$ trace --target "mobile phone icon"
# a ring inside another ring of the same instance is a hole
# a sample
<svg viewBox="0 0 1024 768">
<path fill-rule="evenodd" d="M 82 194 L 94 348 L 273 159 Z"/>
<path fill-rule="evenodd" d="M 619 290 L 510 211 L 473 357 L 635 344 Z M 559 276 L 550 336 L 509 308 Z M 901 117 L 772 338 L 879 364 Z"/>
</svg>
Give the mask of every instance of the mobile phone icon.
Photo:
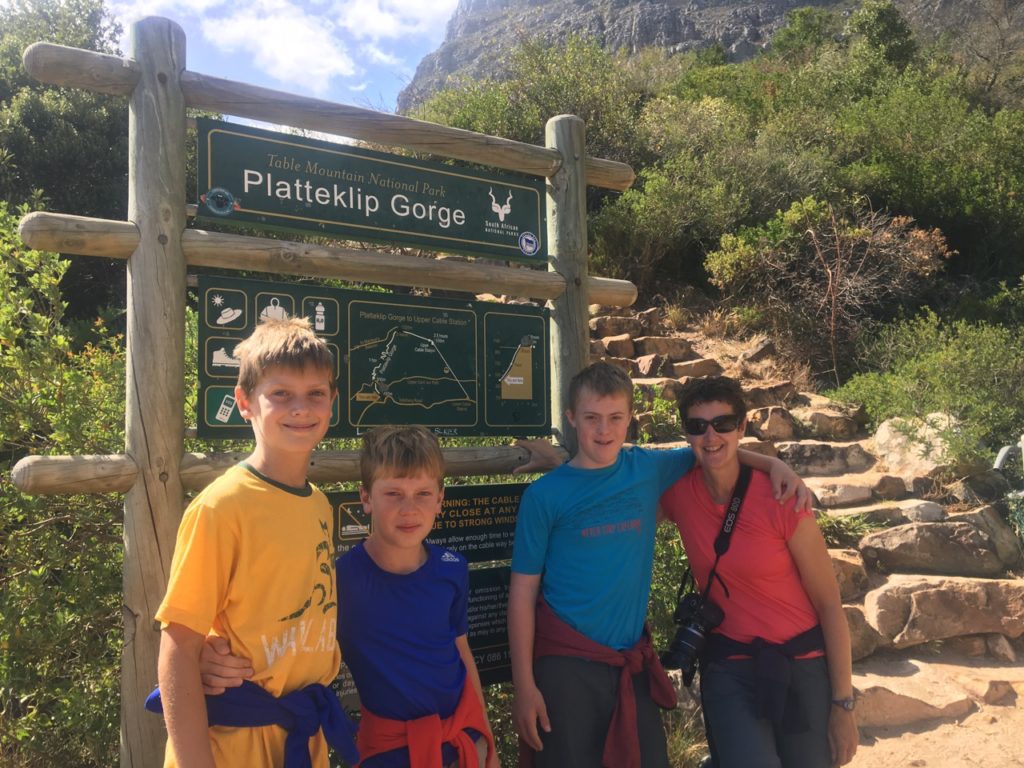
<svg viewBox="0 0 1024 768">
<path fill-rule="evenodd" d="M 214 418 L 219 422 L 227 424 L 236 405 L 236 398 L 230 394 L 226 394 L 223 398 Z"/>
</svg>

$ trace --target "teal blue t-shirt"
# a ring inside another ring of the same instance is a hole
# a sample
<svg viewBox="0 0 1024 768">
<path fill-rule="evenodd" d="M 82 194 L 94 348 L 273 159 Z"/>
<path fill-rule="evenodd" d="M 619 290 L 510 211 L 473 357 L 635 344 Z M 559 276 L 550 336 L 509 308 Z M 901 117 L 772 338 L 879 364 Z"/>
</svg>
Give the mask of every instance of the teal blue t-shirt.
<svg viewBox="0 0 1024 768">
<path fill-rule="evenodd" d="M 544 599 L 559 618 L 592 640 L 618 650 L 631 647 L 640 637 L 646 615 L 651 582 L 658 498 L 695 464 L 691 449 L 654 450 L 634 447 L 621 450 L 615 464 L 601 469 L 579 469 L 565 464 L 532 483 L 523 494 L 517 520 L 511 571 L 531 575 L 542 574 L 541 587 Z"/>
</svg>

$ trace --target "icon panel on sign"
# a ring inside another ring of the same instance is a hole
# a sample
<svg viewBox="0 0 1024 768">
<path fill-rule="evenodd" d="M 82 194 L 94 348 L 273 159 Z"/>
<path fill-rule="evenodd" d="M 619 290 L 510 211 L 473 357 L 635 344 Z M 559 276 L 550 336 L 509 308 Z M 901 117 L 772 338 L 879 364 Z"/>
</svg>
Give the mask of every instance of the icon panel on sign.
<svg viewBox="0 0 1024 768">
<path fill-rule="evenodd" d="M 295 315 L 294 299 L 287 294 L 259 293 L 256 298 L 256 310 L 260 319 L 285 320 Z"/>
<path fill-rule="evenodd" d="M 216 385 L 207 387 L 204 396 L 205 409 L 202 415 L 208 427 L 221 428 L 243 427 L 247 426 L 247 422 L 242 417 L 238 410 L 233 386 L 226 386 Z"/>
<path fill-rule="evenodd" d="M 236 378 L 240 369 L 240 359 L 234 356 L 234 350 L 240 340 L 235 338 L 220 336 L 212 336 L 206 339 L 204 361 L 206 375 L 210 377 L 227 378 Z"/>
<path fill-rule="evenodd" d="M 339 331 L 339 324 L 340 310 L 338 301 L 329 297 L 310 296 L 304 298 L 302 304 L 302 315 L 309 319 L 315 333 L 328 336 L 336 335 Z"/>
<path fill-rule="evenodd" d="M 246 303 L 246 294 L 239 290 L 214 287 L 207 289 L 204 299 L 205 317 L 206 325 L 211 328 L 238 329 L 244 328 L 247 322 Z"/>
</svg>

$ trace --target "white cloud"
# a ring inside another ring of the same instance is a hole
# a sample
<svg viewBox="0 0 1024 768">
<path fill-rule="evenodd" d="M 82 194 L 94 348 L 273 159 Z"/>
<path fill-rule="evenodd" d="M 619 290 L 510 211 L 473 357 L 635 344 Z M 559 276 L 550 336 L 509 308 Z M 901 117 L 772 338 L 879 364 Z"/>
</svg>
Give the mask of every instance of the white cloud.
<svg viewBox="0 0 1024 768">
<path fill-rule="evenodd" d="M 364 44 L 361 48 L 362 53 L 366 55 L 368 59 L 374 63 L 395 67 L 404 68 L 406 65 L 403 59 L 388 53 L 373 44 Z"/>
<path fill-rule="evenodd" d="M 339 25 L 345 28 L 355 37 L 376 40 L 384 38 L 399 38 L 412 35 L 427 36 L 439 34 L 444 28 L 459 0 L 335 0 L 332 10 Z"/>
<path fill-rule="evenodd" d="M 356 75 L 357 69 L 343 42 L 334 33 L 334 25 L 323 17 L 310 15 L 301 7 L 286 0 L 262 0 L 247 6 L 233 7 L 229 13 L 218 18 L 205 17 L 201 23 L 202 33 L 209 43 L 228 53 L 252 57 L 254 66 L 281 82 L 307 88 L 318 94 L 326 94 L 332 78 Z"/>
<path fill-rule="evenodd" d="M 339 87 L 355 92 L 378 89 L 377 77 L 410 78 L 422 52 L 438 43 L 458 0 L 248 0 L 241 4 L 223 0 L 192 0 L 187 4 L 177 0 L 106 0 L 108 9 L 122 24 L 126 33 L 119 46 L 127 52 L 127 33 L 132 22 L 149 15 L 170 17 L 183 26 L 196 44 L 190 46 L 189 69 L 205 72 L 201 51 L 213 49 L 233 59 L 232 79 L 259 83 L 260 78 L 244 77 L 245 70 L 273 78 L 280 88 L 329 97 L 333 89 Z"/>
<path fill-rule="evenodd" d="M 200 17 L 220 7 L 229 5 L 227 0 L 191 0 L 187 5 L 183 5 L 179 0 L 110 0 L 106 4 L 109 11 L 126 27 L 135 21 L 147 16 L 163 16 L 177 20 L 185 16 L 194 17 Z"/>
</svg>

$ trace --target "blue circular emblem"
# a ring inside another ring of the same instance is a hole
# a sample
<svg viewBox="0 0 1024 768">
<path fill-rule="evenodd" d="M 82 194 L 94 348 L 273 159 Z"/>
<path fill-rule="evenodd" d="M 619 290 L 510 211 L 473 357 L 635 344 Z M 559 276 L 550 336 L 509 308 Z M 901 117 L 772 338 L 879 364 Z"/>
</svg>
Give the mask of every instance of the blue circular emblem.
<svg viewBox="0 0 1024 768">
<path fill-rule="evenodd" d="M 220 216 L 228 216 L 236 208 L 236 204 L 235 200 L 230 192 L 222 188 L 218 187 L 210 190 L 204 195 L 201 196 L 201 202 L 214 214 Z"/>
<path fill-rule="evenodd" d="M 518 241 L 521 252 L 525 255 L 532 256 L 538 252 L 540 245 L 539 238 L 531 232 L 525 231 L 520 236 Z"/>
</svg>

